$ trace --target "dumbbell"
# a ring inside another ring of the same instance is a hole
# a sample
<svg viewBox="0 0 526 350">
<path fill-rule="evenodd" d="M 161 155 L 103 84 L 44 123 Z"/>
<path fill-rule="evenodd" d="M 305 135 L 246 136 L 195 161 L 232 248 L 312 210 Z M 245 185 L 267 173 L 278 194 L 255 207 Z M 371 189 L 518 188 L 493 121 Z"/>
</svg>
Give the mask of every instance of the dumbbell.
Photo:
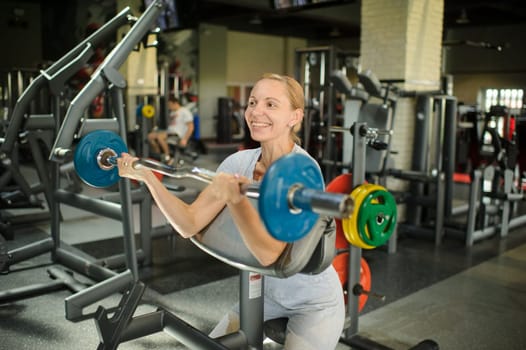
<svg viewBox="0 0 526 350">
<path fill-rule="evenodd" d="M 302 238 L 310 232 L 321 214 L 341 218 L 349 217 L 353 211 L 353 199 L 347 194 L 341 194 L 325 192 L 323 186 L 323 177 L 319 168 L 313 159 L 305 155 L 297 153 L 292 153 L 282 157 L 273 163 L 267 170 L 260 184 L 242 185 L 242 192 L 248 197 L 257 199 L 260 216 L 270 234 L 276 239 L 288 242 L 292 242 Z M 128 152 L 126 145 L 120 136 L 110 131 L 104 130 L 97 130 L 82 137 L 75 150 L 74 159 L 75 170 L 81 179 L 90 186 L 102 188 L 114 185 L 119 179 L 117 164 L 117 159 L 122 152 Z M 190 169 L 176 168 L 157 161 L 145 159 L 138 159 L 132 166 L 136 168 L 144 167 L 167 176 L 180 179 L 185 178 L 192 178 L 203 182 L 210 183 L 215 175 L 212 171 L 196 167 Z"/>
</svg>

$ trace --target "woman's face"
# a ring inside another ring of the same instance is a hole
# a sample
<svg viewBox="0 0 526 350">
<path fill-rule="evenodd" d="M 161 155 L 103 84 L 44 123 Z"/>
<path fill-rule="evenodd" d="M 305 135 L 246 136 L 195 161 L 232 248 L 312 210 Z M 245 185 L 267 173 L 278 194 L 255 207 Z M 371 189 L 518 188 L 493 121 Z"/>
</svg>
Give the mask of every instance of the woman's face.
<svg viewBox="0 0 526 350">
<path fill-rule="evenodd" d="M 256 141 L 261 142 L 276 140 L 284 141 L 290 139 L 290 125 L 293 124 L 297 117 L 297 112 L 293 110 L 286 91 L 284 83 L 271 79 L 262 79 L 256 83 L 251 92 L 245 112 L 245 119 L 251 133 L 252 138 Z"/>
</svg>

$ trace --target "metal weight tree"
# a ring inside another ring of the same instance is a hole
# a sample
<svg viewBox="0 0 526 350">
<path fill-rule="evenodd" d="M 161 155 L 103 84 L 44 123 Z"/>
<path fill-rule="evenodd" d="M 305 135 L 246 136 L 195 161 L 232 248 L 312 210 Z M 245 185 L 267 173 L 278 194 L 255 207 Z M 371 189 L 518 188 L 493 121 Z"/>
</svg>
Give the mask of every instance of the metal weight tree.
<svg viewBox="0 0 526 350">
<path fill-rule="evenodd" d="M 343 333 L 340 342 L 350 346 L 354 349 L 365 350 L 393 350 L 393 349 L 363 336 L 358 334 L 359 324 L 359 293 L 348 293 L 347 298 L 347 313 L 349 324 Z M 356 121 L 353 125 L 352 187 L 355 188 L 363 184 L 365 180 L 366 166 L 366 150 L 369 144 L 374 141 L 375 133 L 371 133 L 365 122 L 360 123 Z M 362 253 L 361 248 L 353 245 L 349 245 L 349 264 L 348 291 L 354 290 L 354 286 L 359 285 L 360 281 L 360 270 Z M 424 340 L 409 349 L 412 350 L 439 350 L 438 344 L 432 340 Z M 359 215 L 357 212 L 352 214 Z"/>
</svg>

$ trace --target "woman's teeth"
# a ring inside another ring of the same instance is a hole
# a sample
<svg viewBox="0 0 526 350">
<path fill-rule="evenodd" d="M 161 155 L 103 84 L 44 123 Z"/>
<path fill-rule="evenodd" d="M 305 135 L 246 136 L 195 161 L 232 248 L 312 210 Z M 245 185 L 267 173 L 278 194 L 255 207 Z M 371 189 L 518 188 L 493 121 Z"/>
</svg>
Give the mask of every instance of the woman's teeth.
<svg viewBox="0 0 526 350">
<path fill-rule="evenodd" d="M 264 127 L 272 125 L 270 124 L 272 123 L 262 122 L 252 122 L 251 125 L 255 127 Z"/>
</svg>

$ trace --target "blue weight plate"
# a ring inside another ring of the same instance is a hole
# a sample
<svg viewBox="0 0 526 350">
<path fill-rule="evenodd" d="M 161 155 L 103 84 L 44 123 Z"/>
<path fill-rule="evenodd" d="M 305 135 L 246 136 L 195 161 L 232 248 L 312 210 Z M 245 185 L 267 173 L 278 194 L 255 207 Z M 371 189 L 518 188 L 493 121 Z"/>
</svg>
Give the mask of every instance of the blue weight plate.
<svg viewBox="0 0 526 350">
<path fill-rule="evenodd" d="M 261 218 L 270 234 L 276 239 L 287 242 L 293 242 L 303 237 L 308 234 L 318 219 L 319 215 L 309 210 L 294 211 L 289 208 L 288 195 L 291 186 L 299 184 L 307 188 L 323 191 L 324 187 L 323 177 L 320 170 L 315 161 L 305 155 L 296 153 L 292 153 L 282 157 L 272 164 L 266 172 L 260 186 L 258 206 Z"/>
<path fill-rule="evenodd" d="M 76 148 L 74 155 L 74 163 L 75 169 L 80 178 L 87 184 L 93 187 L 103 188 L 108 187 L 118 182 L 119 178 L 117 166 L 107 170 L 101 168 L 97 161 L 97 156 L 100 151 L 107 148 L 113 149 L 120 158 L 121 152 L 127 152 L 127 148 L 121 137 L 115 133 L 107 130 L 96 130 L 82 137 Z"/>
<path fill-rule="evenodd" d="M 142 118 L 142 108 L 145 106 L 142 104 L 138 104 L 136 108 L 136 117 L 138 118 Z"/>
</svg>

